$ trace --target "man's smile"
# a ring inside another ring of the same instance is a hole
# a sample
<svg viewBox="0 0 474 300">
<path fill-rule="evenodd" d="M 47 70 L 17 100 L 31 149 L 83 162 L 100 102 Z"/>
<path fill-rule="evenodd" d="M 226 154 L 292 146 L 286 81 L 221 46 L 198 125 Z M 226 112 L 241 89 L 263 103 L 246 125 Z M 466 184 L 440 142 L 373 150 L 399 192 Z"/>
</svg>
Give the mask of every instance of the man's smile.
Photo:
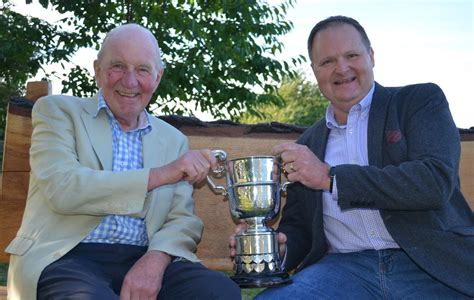
<svg viewBox="0 0 474 300">
<path fill-rule="evenodd" d="M 118 91 L 117 89 L 117 93 L 121 96 L 125 97 L 129 97 L 131 98 L 141 95 L 138 93 L 134 93 L 128 92 Z"/>
<path fill-rule="evenodd" d="M 334 84 L 339 85 L 343 84 L 350 83 L 356 80 L 356 77 L 355 76 L 353 77 L 342 79 L 341 79 L 334 81 Z"/>
</svg>

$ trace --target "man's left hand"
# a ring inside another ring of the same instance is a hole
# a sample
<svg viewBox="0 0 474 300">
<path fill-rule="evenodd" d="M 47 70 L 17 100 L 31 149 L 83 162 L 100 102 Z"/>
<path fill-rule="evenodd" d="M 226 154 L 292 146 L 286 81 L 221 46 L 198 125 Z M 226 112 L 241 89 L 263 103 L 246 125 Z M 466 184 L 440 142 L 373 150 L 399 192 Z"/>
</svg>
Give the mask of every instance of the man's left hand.
<svg viewBox="0 0 474 300">
<path fill-rule="evenodd" d="M 155 300 L 161 288 L 164 273 L 168 265 L 171 261 L 171 257 L 167 254 L 159 251 L 153 250 L 149 251 L 138 260 L 128 272 L 124 279 L 120 295 L 120 300 L 147 299 L 151 299 Z"/>
</svg>

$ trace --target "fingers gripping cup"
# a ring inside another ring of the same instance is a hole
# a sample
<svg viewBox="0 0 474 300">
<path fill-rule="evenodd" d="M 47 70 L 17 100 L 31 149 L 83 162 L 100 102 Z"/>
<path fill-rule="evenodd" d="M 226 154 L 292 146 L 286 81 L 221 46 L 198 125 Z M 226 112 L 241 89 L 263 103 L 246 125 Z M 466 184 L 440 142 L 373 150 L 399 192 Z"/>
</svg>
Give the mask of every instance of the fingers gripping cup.
<svg viewBox="0 0 474 300">
<path fill-rule="evenodd" d="M 280 184 L 281 170 L 279 158 L 274 156 L 250 156 L 228 160 L 226 152 L 222 150 L 214 150 L 213 153 L 219 161 L 219 167 L 213 171 L 216 176 L 226 175 L 226 187 L 215 184 L 210 176 L 207 177 L 208 182 L 213 191 L 228 197 L 231 215 L 236 219 L 241 219 L 245 221 L 248 228 L 236 236 L 235 275 L 231 278 L 242 287 L 265 287 L 288 283 L 290 281 L 289 276 L 282 268 L 276 232 L 265 223 L 278 215 L 280 208 L 280 192 L 285 190 L 289 182 Z"/>
</svg>

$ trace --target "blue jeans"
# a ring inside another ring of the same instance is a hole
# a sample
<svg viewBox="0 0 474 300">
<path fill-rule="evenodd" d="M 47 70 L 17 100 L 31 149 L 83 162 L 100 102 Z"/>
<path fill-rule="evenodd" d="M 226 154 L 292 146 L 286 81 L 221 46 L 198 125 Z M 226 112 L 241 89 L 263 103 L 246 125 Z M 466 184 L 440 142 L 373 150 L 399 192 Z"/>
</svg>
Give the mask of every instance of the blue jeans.
<svg viewBox="0 0 474 300">
<path fill-rule="evenodd" d="M 259 300 L 266 299 L 274 300 L 279 299 L 365 299 L 471 299 L 436 280 L 421 269 L 410 259 L 404 251 L 396 249 L 388 249 L 386 250 L 371 250 L 352 253 L 336 254 L 329 254 L 316 263 L 307 267 L 293 276 L 293 283 L 288 285 L 266 289 L 255 298 Z"/>
</svg>

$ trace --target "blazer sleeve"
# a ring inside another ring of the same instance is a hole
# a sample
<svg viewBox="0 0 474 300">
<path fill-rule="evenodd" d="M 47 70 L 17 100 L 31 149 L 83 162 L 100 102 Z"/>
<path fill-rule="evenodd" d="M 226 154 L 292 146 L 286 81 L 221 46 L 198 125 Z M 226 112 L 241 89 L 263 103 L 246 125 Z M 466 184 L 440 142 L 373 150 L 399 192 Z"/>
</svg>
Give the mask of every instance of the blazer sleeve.
<svg viewBox="0 0 474 300">
<path fill-rule="evenodd" d="M 197 261 L 197 257 L 193 254 L 197 249 L 197 245 L 201 238 L 203 227 L 201 219 L 194 214 L 194 202 L 192 198 L 193 186 L 184 180 L 175 184 L 161 187 L 153 192 L 155 206 L 150 209 L 147 214 L 147 229 L 154 231 L 149 233 L 150 238 L 149 245 L 149 249 L 162 251 L 177 257 L 182 257 L 192 261 Z M 174 140 L 168 142 L 172 144 L 171 150 L 173 159 L 182 155 L 188 151 L 188 145 L 187 138 L 183 137 L 181 133 L 175 133 L 173 129 Z"/>
</svg>

